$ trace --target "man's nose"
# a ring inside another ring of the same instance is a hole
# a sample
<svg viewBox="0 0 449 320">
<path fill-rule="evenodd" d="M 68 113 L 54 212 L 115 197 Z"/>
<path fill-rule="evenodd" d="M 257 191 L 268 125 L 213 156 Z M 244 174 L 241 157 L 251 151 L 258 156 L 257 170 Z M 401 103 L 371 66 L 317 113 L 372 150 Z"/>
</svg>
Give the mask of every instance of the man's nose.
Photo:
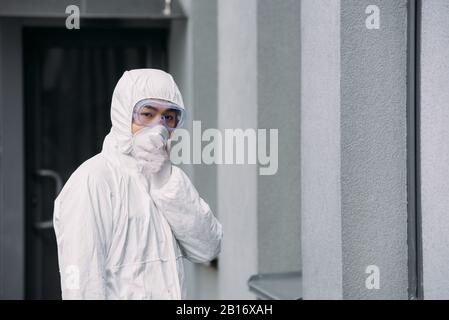
<svg viewBox="0 0 449 320">
<path fill-rule="evenodd" d="M 162 124 L 165 125 L 166 123 L 166 117 L 164 115 L 160 115 L 158 118 L 157 122 L 158 124 Z"/>
</svg>

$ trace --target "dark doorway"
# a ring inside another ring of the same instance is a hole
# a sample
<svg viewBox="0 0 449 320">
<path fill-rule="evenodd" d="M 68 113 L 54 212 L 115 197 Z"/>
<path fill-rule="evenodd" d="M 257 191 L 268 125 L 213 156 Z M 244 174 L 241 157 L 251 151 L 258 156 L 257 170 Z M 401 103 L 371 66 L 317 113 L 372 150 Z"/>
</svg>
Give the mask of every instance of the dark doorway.
<svg viewBox="0 0 449 320">
<path fill-rule="evenodd" d="M 110 101 L 115 84 L 125 70 L 150 67 L 167 70 L 167 43 L 168 33 L 166 29 L 155 29 L 83 28 L 79 30 L 71 30 L 51 28 L 25 28 L 23 36 L 24 42 L 25 142 L 26 179 L 26 299 L 60 299 L 60 282 L 57 259 L 57 248 L 52 224 L 53 202 L 60 189 L 75 169 L 83 162 L 101 151 L 103 139 L 110 129 Z"/>
</svg>

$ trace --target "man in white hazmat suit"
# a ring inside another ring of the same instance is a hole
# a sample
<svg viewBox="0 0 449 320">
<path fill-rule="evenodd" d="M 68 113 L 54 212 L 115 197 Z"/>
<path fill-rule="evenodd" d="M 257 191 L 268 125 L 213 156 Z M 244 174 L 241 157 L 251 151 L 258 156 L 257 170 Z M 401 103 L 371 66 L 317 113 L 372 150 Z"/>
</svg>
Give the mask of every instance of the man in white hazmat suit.
<svg viewBox="0 0 449 320">
<path fill-rule="evenodd" d="M 201 198 L 189 179 L 181 169 L 170 164 L 166 141 L 171 131 L 178 126 L 181 114 L 185 113 L 182 97 L 171 75 L 157 69 L 139 69 L 125 72 L 117 84 L 113 94 L 111 112 L 112 128 L 104 141 L 102 151 L 82 164 L 71 176 L 54 202 L 54 227 L 57 240 L 59 266 L 63 299 L 185 299 L 186 291 L 183 264 L 183 256 L 193 262 L 206 262 L 215 258 L 221 249 L 222 226 L 214 216 L 206 202 Z M 145 121 L 150 117 L 156 118 L 150 127 Z"/>
</svg>

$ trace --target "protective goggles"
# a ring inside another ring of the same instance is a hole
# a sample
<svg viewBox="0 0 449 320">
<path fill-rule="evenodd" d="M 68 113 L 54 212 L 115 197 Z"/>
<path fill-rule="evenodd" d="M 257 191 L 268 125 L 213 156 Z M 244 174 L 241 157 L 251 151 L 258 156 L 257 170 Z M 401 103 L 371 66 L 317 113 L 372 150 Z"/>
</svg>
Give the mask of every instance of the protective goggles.
<svg viewBox="0 0 449 320">
<path fill-rule="evenodd" d="M 175 104 L 168 101 L 156 99 L 143 99 L 136 103 L 133 112 L 133 118 L 135 123 L 141 126 L 150 127 L 158 125 L 164 125 L 169 130 L 173 130 L 181 127 L 185 119 L 185 110 Z"/>
</svg>

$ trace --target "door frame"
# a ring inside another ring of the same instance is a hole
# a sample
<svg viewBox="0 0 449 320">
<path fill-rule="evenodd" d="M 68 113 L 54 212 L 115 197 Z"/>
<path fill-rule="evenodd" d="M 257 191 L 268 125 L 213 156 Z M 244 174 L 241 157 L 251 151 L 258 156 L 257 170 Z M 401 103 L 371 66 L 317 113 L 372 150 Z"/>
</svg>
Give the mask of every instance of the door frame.
<svg viewBox="0 0 449 320">
<path fill-rule="evenodd" d="M 0 19 L 0 26 L 0 149 L 0 258 L 0 299 L 20 299 L 24 296 L 25 252 L 25 185 L 24 155 L 23 98 L 23 82 L 21 54 L 22 50 L 21 23 L 10 19 Z"/>
</svg>

